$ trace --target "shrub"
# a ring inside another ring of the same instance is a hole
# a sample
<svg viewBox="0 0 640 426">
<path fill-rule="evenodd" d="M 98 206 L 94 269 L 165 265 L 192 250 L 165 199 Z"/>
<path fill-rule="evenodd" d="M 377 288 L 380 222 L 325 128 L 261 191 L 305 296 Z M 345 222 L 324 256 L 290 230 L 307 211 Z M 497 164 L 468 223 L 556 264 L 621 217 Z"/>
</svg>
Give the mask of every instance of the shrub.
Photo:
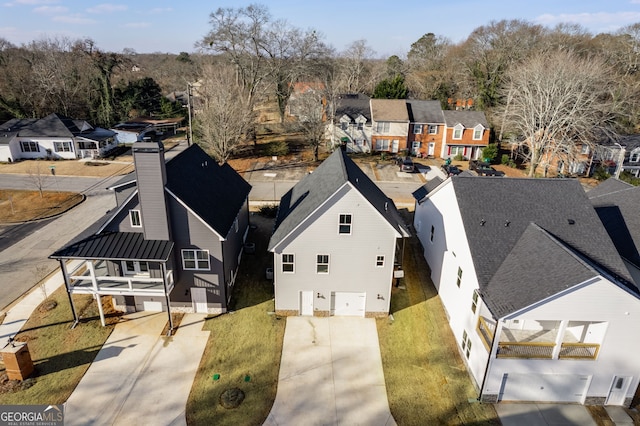
<svg viewBox="0 0 640 426">
<path fill-rule="evenodd" d="M 263 145 L 263 151 L 264 155 L 271 156 L 283 156 L 289 154 L 289 147 L 286 141 L 273 141 Z"/>
<path fill-rule="evenodd" d="M 623 171 L 620 175 L 620 180 L 628 183 L 635 186 L 640 186 L 640 178 L 636 177 L 628 171 Z"/>
<path fill-rule="evenodd" d="M 595 169 L 593 176 L 596 180 L 601 181 L 603 181 L 611 177 L 606 168 L 600 166 Z"/>
<path fill-rule="evenodd" d="M 510 162 L 512 162 L 509 156 L 510 155 L 504 154 L 501 157 L 501 164 L 506 165 L 510 164 Z"/>
<path fill-rule="evenodd" d="M 456 161 L 462 161 L 464 160 L 464 156 L 462 154 L 458 153 L 453 159 Z"/>
<path fill-rule="evenodd" d="M 264 205 L 260 207 L 260 214 L 266 217 L 273 218 L 275 218 L 277 214 L 278 210 L 278 206 L 274 204 L 270 204 L 272 205 Z"/>
<path fill-rule="evenodd" d="M 497 157 L 498 153 L 498 146 L 495 144 L 488 144 L 482 151 L 482 156 L 485 161 L 492 162 Z"/>
</svg>

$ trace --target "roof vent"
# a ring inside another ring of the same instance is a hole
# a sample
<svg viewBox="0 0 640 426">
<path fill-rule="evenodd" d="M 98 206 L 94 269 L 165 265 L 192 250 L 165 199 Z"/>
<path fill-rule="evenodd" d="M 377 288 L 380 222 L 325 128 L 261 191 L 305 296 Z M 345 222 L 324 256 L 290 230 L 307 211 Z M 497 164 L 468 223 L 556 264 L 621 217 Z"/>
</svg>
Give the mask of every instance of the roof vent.
<svg viewBox="0 0 640 426">
<path fill-rule="evenodd" d="M 568 223 L 569 225 L 573 225 L 575 224 L 575 220 L 573 219 L 568 219 Z"/>
<path fill-rule="evenodd" d="M 385 202 L 385 206 L 384 207 L 385 211 L 388 211 L 388 202 Z"/>
<path fill-rule="evenodd" d="M 484 226 L 486 222 L 483 218 L 480 222 L 480 226 Z"/>
<path fill-rule="evenodd" d="M 508 227 L 510 225 L 510 221 L 508 220 L 506 220 L 504 224 L 505 227 Z"/>
</svg>

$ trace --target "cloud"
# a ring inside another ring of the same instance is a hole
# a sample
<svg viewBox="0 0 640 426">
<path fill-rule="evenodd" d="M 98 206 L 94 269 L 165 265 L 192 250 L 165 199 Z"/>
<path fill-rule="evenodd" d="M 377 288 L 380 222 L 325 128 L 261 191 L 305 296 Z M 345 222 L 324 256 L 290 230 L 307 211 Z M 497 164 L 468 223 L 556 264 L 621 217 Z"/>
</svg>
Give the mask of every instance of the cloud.
<svg viewBox="0 0 640 426">
<path fill-rule="evenodd" d="M 127 10 L 129 8 L 125 5 L 113 4 L 107 3 L 103 3 L 105 4 L 100 4 L 94 7 L 87 9 L 87 12 L 96 14 L 103 13 L 111 13 L 123 11 Z"/>
<path fill-rule="evenodd" d="M 150 10 L 150 13 L 157 14 L 164 13 L 168 13 L 173 11 L 173 8 L 169 7 L 165 7 L 167 8 L 154 8 Z M 639 1 L 640 3 L 640 0 L 636 0 Z"/>
<path fill-rule="evenodd" d="M 131 22 L 124 25 L 124 26 L 128 28 L 147 28 L 151 26 L 151 23 L 147 22 Z"/>
<path fill-rule="evenodd" d="M 59 0 L 14 0 L 11 4 L 16 5 L 14 4 L 31 5 L 41 5 L 54 4 L 59 3 Z"/>
<path fill-rule="evenodd" d="M 75 14 L 73 15 L 64 15 L 56 16 L 52 18 L 53 21 L 58 22 L 70 24 L 93 24 L 97 21 L 83 16 L 79 14 Z"/>
<path fill-rule="evenodd" d="M 34 9 L 33 10 L 34 12 L 42 14 L 62 14 L 67 12 L 69 8 L 62 6 L 41 6 Z"/>
<path fill-rule="evenodd" d="M 619 27 L 640 21 L 640 12 L 616 12 L 612 13 L 608 12 L 586 13 L 566 14 L 560 14 L 556 15 L 550 14 L 544 14 L 535 18 L 535 22 L 543 25 L 552 26 L 561 23 L 574 23 L 579 24 L 588 28 L 601 28 L 614 26 Z M 632 0 L 634 1 L 640 4 L 640 0 Z"/>
</svg>

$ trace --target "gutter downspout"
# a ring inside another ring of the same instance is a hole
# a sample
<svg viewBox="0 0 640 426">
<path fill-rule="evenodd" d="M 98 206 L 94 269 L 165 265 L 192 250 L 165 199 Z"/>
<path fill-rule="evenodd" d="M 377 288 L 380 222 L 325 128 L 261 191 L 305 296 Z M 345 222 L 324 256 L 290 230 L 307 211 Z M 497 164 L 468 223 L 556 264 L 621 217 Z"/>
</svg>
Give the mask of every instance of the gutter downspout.
<svg viewBox="0 0 640 426">
<path fill-rule="evenodd" d="M 491 363 L 493 351 L 496 340 L 498 333 L 498 326 L 500 322 L 499 320 L 496 320 L 496 329 L 493 337 L 491 343 L 490 350 L 485 371 L 483 377 L 482 383 L 480 389 L 480 393 L 478 397 L 478 401 L 482 402 L 481 401 L 484 389 L 489 371 Z"/>
<path fill-rule="evenodd" d="M 166 264 L 161 262 L 161 270 L 163 282 L 164 291 L 167 307 L 169 325 L 169 329 L 167 335 L 167 336 L 171 336 L 173 334 L 174 326 L 171 313 L 169 296 L 167 284 L 166 271 Z"/>
<path fill-rule="evenodd" d="M 78 325 L 79 321 L 75 306 L 73 301 L 69 284 L 69 280 L 68 275 L 66 269 L 66 265 L 62 259 L 58 259 L 60 264 L 60 268 L 62 273 L 65 285 L 67 292 L 67 294 L 74 320 L 73 324 L 71 325 L 71 329 L 73 329 Z"/>
</svg>

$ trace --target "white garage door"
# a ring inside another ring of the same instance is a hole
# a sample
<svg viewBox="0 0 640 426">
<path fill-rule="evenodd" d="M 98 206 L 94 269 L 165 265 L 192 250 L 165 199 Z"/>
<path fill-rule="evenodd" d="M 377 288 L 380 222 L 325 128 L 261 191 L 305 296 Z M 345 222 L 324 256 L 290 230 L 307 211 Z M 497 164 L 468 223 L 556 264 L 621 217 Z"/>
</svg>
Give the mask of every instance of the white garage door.
<svg viewBox="0 0 640 426">
<path fill-rule="evenodd" d="M 357 316 L 364 317 L 365 313 L 365 309 L 366 293 L 344 292 L 335 292 L 333 295 L 333 315 L 338 316 Z"/>
<path fill-rule="evenodd" d="M 159 312 L 163 311 L 163 307 L 162 302 L 158 301 L 143 301 L 144 312 L 145 311 Z"/>
<path fill-rule="evenodd" d="M 590 381 L 588 375 L 550 374 L 522 374 L 512 373 L 504 375 L 501 390 L 500 401 L 538 401 L 575 402 L 582 403 L 586 394 Z"/>
</svg>

